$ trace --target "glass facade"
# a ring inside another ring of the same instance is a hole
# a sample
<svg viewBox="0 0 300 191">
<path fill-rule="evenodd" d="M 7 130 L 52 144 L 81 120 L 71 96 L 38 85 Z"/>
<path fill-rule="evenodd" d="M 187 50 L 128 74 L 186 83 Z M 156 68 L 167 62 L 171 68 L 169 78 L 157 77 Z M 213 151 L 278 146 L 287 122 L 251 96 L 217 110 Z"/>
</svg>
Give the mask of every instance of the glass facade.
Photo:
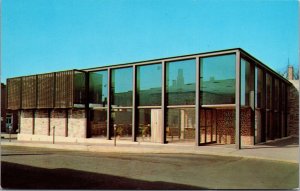
<svg viewBox="0 0 300 191">
<path fill-rule="evenodd" d="M 279 80 L 275 78 L 273 78 L 274 82 L 274 92 L 273 109 L 273 127 L 275 132 L 274 133 L 274 138 L 278 138 L 281 137 L 280 121 L 279 104 Z"/>
<path fill-rule="evenodd" d="M 89 74 L 89 103 L 90 107 L 107 107 L 108 86 L 108 77 L 107 70 L 103 71 L 91 72 Z"/>
<path fill-rule="evenodd" d="M 162 121 L 162 110 L 160 109 L 152 109 L 148 108 L 146 109 L 139 109 L 138 112 L 138 126 L 137 137 L 137 141 L 142 142 L 150 142 L 159 143 L 161 142 L 163 138 Z"/>
<path fill-rule="evenodd" d="M 254 105 L 254 75 L 255 73 L 253 64 L 249 62 L 244 59 L 241 59 L 241 105 L 244 106 L 251 106 L 253 109 Z"/>
<path fill-rule="evenodd" d="M 140 106 L 156 106 L 161 105 L 161 94 L 162 86 L 161 88 L 162 78 L 161 64 L 151 64 L 153 65 L 138 66 L 137 69 L 137 104 Z"/>
<path fill-rule="evenodd" d="M 255 75 L 255 121 L 255 143 L 258 143 L 266 141 L 265 140 L 265 117 L 264 119 L 265 113 L 265 92 L 264 83 L 265 85 L 264 76 L 264 72 L 261 68 L 257 67 L 256 66 Z"/>
<path fill-rule="evenodd" d="M 99 109 L 95 110 L 90 110 L 90 121 L 91 133 L 91 137 L 107 137 L 107 110 L 105 109 Z"/>
<path fill-rule="evenodd" d="M 47 86 L 53 86 L 53 91 L 49 91 L 53 99 L 49 99 L 50 107 L 59 108 L 67 108 L 72 111 L 75 107 L 78 112 L 71 112 L 70 116 L 87 119 L 87 129 L 82 136 L 93 137 L 102 137 L 108 139 L 114 138 L 126 140 L 158 143 L 175 142 L 202 144 L 212 143 L 231 144 L 235 143 L 235 134 L 239 130 L 235 126 L 241 124 L 241 140 L 246 136 L 251 141 L 262 142 L 287 135 L 287 100 L 289 84 L 276 74 L 240 49 L 170 58 L 137 63 L 103 67 L 82 71 L 72 70 L 64 73 L 65 77 L 59 72 L 53 73 L 53 81 L 49 82 Z M 20 109 L 22 100 L 25 103 L 21 95 L 25 94 L 28 99 L 32 96 L 41 96 L 38 90 L 44 88 L 43 84 L 38 88 L 32 88 L 31 92 L 25 92 L 26 88 L 21 88 L 22 76 L 20 82 L 16 81 L 14 87 L 21 89 L 15 91 L 14 100 L 20 99 L 20 102 L 16 102 L 13 108 Z M 241 87 L 240 92 L 236 92 L 236 82 L 239 78 Z M 235 94 L 240 96 L 241 104 L 236 106 Z M 240 73 L 235 68 L 240 63 Z M 29 78 L 39 79 L 38 75 Z M 236 112 L 236 108 L 240 108 L 240 112 Z M 31 85 L 37 87 L 36 82 Z"/>
<path fill-rule="evenodd" d="M 85 83 L 85 78 L 86 74 L 84 72 L 80 72 L 76 71 L 74 73 L 74 104 L 83 104 L 80 106 L 84 107 L 84 105 L 82 105 L 86 102 Z"/>
<path fill-rule="evenodd" d="M 234 54 L 218 56 L 203 58 L 200 59 L 200 101 L 202 105 L 228 104 L 235 104 L 235 70 L 236 58 Z"/>
<path fill-rule="evenodd" d="M 117 107 L 128 106 L 132 106 L 132 96 L 133 84 L 132 82 L 133 78 L 132 69 L 131 67 L 129 68 L 114 69 L 112 70 L 111 83 L 111 102 L 112 106 Z"/>
<path fill-rule="evenodd" d="M 166 65 L 166 83 L 167 101 L 167 105 L 194 105 L 195 103 L 195 90 L 196 74 L 195 70 L 196 68 L 196 64 L 195 59 L 190 59 L 192 60 L 187 60 L 171 62 L 167 62 Z"/>
<path fill-rule="evenodd" d="M 167 141 L 170 142 L 186 141 L 190 141 L 194 142 L 195 140 L 195 109 L 193 108 L 173 108 L 167 110 L 167 120 L 166 133 Z"/>
<path fill-rule="evenodd" d="M 271 75 L 267 73 L 266 76 L 266 111 L 266 133 L 266 140 L 270 140 L 274 139 L 273 134 L 273 111 L 272 113 L 273 105 L 273 79 Z"/>
<path fill-rule="evenodd" d="M 200 112 L 200 144 L 212 143 L 217 141 L 217 137 L 216 120 L 216 112 L 218 112 L 214 109 L 206 109 L 202 108 Z"/>
<path fill-rule="evenodd" d="M 256 85 L 256 95 L 255 99 L 256 103 L 256 108 L 264 108 L 265 106 L 265 95 L 264 90 L 265 92 L 264 85 L 264 74 L 263 70 L 257 67 L 256 70 L 256 81 L 255 79 Z"/>
<path fill-rule="evenodd" d="M 116 133 L 117 138 L 120 139 L 131 140 L 132 134 L 132 109 L 112 109 L 111 115 L 112 125 L 110 128 L 112 137 L 114 137 L 114 126 L 116 125 L 117 128 L 115 133 Z"/>
</svg>

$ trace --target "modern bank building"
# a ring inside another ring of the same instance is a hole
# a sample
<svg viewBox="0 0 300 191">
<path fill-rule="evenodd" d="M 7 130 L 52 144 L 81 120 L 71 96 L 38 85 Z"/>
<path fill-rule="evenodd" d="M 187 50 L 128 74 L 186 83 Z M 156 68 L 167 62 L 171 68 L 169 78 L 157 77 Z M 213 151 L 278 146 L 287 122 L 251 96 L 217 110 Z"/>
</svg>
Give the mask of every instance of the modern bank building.
<svg viewBox="0 0 300 191">
<path fill-rule="evenodd" d="M 51 141 L 54 132 L 57 141 L 66 142 L 91 142 L 95 143 L 108 142 L 112 139 L 134 142 L 149 142 L 159 144 L 187 144 L 199 146 L 213 144 L 235 144 L 237 149 L 245 145 L 251 145 L 298 134 L 298 122 L 289 119 L 293 106 L 296 113 L 294 118 L 299 117 L 298 110 L 299 105 L 289 104 L 289 98 L 296 95 L 291 95 L 292 83 L 240 48 L 232 49 L 137 62 L 77 70 L 72 70 L 18 77 L 7 79 L 8 109 L 19 111 L 19 129 L 18 140 L 43 141 Z"/>
</svg>

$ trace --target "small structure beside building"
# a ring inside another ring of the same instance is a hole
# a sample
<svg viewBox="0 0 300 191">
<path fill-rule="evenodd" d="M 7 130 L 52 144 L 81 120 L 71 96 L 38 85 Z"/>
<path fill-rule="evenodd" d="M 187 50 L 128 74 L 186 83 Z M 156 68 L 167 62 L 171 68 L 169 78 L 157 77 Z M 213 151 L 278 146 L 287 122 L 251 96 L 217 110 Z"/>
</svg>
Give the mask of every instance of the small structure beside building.
<svg viewBox="0 0 300 191">
<path fill-rule="evenodd" d="M 14 133 L 18 132 L 18 121 L 19 119 L 17 110 L 11 110 L 7 108 L 7 101 L 6 84 L 5 86 L 2 82 L 1 84 L 1 132 L 6 133 Z"/>
<path fill-rule="evenodd" d="M 288 114 L 288 118 L 289 130 L 288 135 L 300 136 L 299 135 L 299 79 L 295 79 L 295 74 L 294 76 L 295 72 L 293 66 L 289 66 L 288 69 L 288 73 L 287 77 L 289 81 L 290 81 L 292 85 L 290 86 L 289 93 L 288 98 L 289 96 L 288 103 L 289 107 Z M 296 76 L 300 76 L 298 75 L 296 75 Z"/>
</svg>

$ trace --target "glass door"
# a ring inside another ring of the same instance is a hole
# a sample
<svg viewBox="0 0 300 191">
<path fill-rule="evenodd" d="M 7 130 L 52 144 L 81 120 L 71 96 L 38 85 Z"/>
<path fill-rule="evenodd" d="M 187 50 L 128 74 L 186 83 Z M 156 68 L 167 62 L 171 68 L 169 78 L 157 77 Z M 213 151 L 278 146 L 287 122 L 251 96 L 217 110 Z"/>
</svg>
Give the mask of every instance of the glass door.
<svg viewBox="0 0 300 191">
<path fill-rule="evenodd" d="M 215 109 L 205 108 L 201 108 L 200 113 L 200 145 L 215 143 L 216 143 L 216 132 L 217 134 L 216 127 L 216 111 Z"/>
</svg>

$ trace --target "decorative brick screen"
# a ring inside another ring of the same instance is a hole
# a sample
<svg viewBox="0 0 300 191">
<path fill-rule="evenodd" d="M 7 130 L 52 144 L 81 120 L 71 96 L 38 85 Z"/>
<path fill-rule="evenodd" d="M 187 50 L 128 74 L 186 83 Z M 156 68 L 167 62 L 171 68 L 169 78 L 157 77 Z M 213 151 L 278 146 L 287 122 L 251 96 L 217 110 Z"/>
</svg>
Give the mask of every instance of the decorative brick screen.
<svg viewBox="0 0 300 191">
<path fill-rule="evenodd" d="M 17 110 L 15 109 L 20 109 L 21 99 L 20 100 L 21 92 L 21 78 L 10 78 L 12 79 L 7 79 L 7 93 L 8 105 L 8 109 Z"/>
</svg>

